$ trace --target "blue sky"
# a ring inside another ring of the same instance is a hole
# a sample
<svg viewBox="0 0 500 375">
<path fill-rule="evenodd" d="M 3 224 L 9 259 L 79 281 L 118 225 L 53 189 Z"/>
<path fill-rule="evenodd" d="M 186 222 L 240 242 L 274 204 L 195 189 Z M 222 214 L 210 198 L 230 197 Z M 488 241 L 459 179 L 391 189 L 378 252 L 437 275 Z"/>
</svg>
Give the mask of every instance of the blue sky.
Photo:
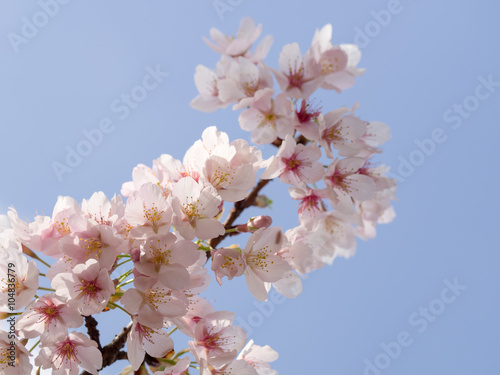
<svg viewBox="0 0 500 375">
<path fill-rule="evenodd" d="M 327 110 L 361 101 L 360 117 L 388 123 L 393 133 L 380 158 L 400 180 L 395 223 L 381 227 L 377 239 L 359 243 L 356 256 L 315 272 L 304 280 L 304 293 L 295 300 L 279 300 L 267 305 L 256 304 L 242 280 L 212 286 L 206 294 L 219 310 L 233 310 L 251 329 L 250 337 L 261 345 L 269 344 L 281 354 L 274 366 L 281 374 L 320 373 L 348 375 L 433 374 L 494 374 L 498 366 L 500 324 L 498 319 L 500 274 L 497 238 L 500 182 L 494 162 L 499 162 L 496 142 L 500 137 L 497 112 L 500 95 L 500 66 L 498 47 L 500 5 L 493 1 L 335 1 L 281 2 L 233 0 L 186 2 L 110 0 L 71 1 L 43 11 L 44 2 L 4 0 L 0 5 L 0 207 L 2 214 L 11 205 L 27 220 L 39 213 L 50 215 L 58 195 L 69 195 L 81 201 L 100 189 L 110 196 L 119 192 L 123 182 L 130 180 L 133 167 L 139 163 L 149 164 L 163 152 L 180 158 L 207 126 L 214 125 L 234 138 L 251 138 L 238 127 L 237 114 L 228 109 L 209 114 L 194 111 L 188 104 L 197 93 L 192 79 L 196 65 L 214 66 L 219 57 L 201 41 L 212 26 L 232 35 L 243 17 L 249 16 L 264 26 L 263 35 L 274 34 L 274 44 L 265 62 L 275 67 L 282 45 L 297 41 L 305 52 L 317 27 L 333 24 L 333 43 L 361 43 L 363 55 L 360 66 L 368 69 L 353 88 L 340 95 L 328 91 L 318 96 Z M 277 225 L 288 228 L 296 225 L 295 204 L 285 196 L 285 186 L 276 183 L 266 187 L 266 193 L 276 201 L 271 212 Z M 67 164 L 68 154 L 99 127 L 106 132 L 59 179 L 53 168 L 54 162 Z M 157 84 L 140 103 L 124 111 L 122 99 L 153 70 L 157 72 Z M 120 328 L 117 321 L 103 317 L 103 341 L 107 343 Z M 103 370 L 102 374 L 117 374 L 122 364 Z M 27 20 L 42 25 L 30 29 Z"/>
</svg>

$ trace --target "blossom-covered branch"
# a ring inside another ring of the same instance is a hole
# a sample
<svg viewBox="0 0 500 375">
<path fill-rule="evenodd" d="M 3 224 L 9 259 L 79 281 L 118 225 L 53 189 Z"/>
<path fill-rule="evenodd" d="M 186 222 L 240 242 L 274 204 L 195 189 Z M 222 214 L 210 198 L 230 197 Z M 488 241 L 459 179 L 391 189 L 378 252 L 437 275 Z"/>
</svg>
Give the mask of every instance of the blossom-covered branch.
<svg viewBox="0 0 500 375">
<path fill-rule="evenodd" d="M 201 294 L 207 289 L 212 271 L 218 283 L 244 275 L 249 292 L 259 301 L 266 300 L 271 287 L 290 299 L 298 296 L 302 289 L 301 276 L 333 262 L 338 257 L 350 257 L 356 250 L 356 237 L 367 239 L 375 237 L 377 225 L 390 222 L 394 217 L 395 182 L 386 176 L 387 168 L 375 161 L 382 144 L 390 138 L 389 128 L 384 123 L 358 118 L 359 104 L 324 111 L 315 105 L 314 94 L 319 89 L 341 92 L 353 86 L 364 70 L 357 67 L 361 54 L 356 46 L 349 44 L 334 45 L 331 41 L 332 29 L 329 24 L 316 31 L 311 44 L 303 55 L 297 42 L 282 47 L 277 69 L 263 62 L 272 44 L 272 37 L 265 37 L 256 48 L 252 48 L 263 28 L 246 17 L 236 37 L 230 37 L 215 29 L 210 30 L 212 41 L 206 40 L 209 46 L 222 55 L 214 70 L 201 65 L 196 68 L 195 82 L 200 94 L 191 102 L 192 108 L 209 112 L 232 105 L 233 110 L 240 111 L 238 121 L 241 128 L 249 132 L 253 144 L 244 139 L 230 140 L 228 135 L 214 126 L 208 127 L 186 152 L 182 161 L 164 153 L 149 166 L 140 164 L 132 170 L 132 180 L 122 185 L 121 194 L 110 199 L 101 191 L 80 202 L 68 196 L 59 196 L 51 216 L 38 215 L 31 223 L 21 220 L 13 207 L 8 212 L 10 227 L 0 231 L 0 279 L 4 293 L 0 295 L 0 313 L 7 318 L 11 310 L 22 311 L 17 321 L 17 332 L 22 340 L 9 341 L 8 333 L 0 330 L 0 342 L 15 347 L 15 367 L 10 366 L 7 358 L 0 358 L 0 372 L 10 375 L 30 373 L 33 368 L 26 342 L 32 339 L 39 340 L 40 350 L 33 364 L 56 374 L 93 374 L 119 360 L 127 359 L 131 365 L 121 373 L 152 371 L 157 375 L 184 375 L 197 366 L 201 374 L 278 375 L 269 364 L 278 358 L 278 353 L 268 346 L 255 345 L 242 328 L 234 325 L 235 313 L 216 310 Z M 260 191 L 272 180 L 283 183 L 291 202 L 298 202 L 296 227 L 284 228 L 282 218 L 265 215 L 244 218 L 243 211 L 252 206 L 266 206 Z M 102 348 L 96 314 L 122 314 L 130 323 L 108 344 Z M 172 333 L 178 330 L 190 338 L 188 349 L 176 349 Z M 276 145 L 276 153 L 264 161 L 259 145 Z M 223 224 L 221 220 L 225 203 L 233 205 Z M 238 243 L 238 233 L 251 233 L 245 243 Z M 8 265 L 16 264 L 16 279 L 12 279 Z M 218 247 L 228 238 L 236 243 Z M 84 321 L 88 332 L 81 332 Z"/>
</svg>

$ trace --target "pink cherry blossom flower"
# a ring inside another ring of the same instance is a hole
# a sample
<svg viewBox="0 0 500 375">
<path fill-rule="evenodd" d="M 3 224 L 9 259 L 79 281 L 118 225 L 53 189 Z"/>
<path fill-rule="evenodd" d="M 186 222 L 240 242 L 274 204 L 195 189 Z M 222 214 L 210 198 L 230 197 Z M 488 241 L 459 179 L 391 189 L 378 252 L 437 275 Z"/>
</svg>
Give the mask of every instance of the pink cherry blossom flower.
<svg viewBox="0 0 500 375">
<path fill-rule="evenodd" d="M 293 137 L 287 136 L 281 146 L 276 156 L 275 155 L 266 170 L 262 173 L 261 178 L 266 179 L 272 179 L 279 176 L 281 181 L 298 187 L 302 187 L 304 183 L 313 183 L 319 181 L 323 176 L 325 171 L 323 165 L 317 161 L 321 156 L 321 150 L 314 144 L 305 145 L 296 143 Z"/>
<path fill-rule="evenodd" d="M 321 111 L 319 107 L 313 105 L 313 101 L 308 101 L 303 99 L 300 108 L 294 110 L 292 120 L 292 125 L 308 139 L 318 141 L 319 139 L 319 130 L 318 119 L 321 115 Z"/>
<path fill-rule="evenodd" d="M 192 240 L 195 236 L 201 239 L 209 239 L 214 238 L 225 233 L 224 225 L 214 217 L 220 212 L 221 199 L 215 189 L 210 185 L 205 185 L 198 183 L 190 177 L 185 177 L 177 182 L 172 193 L 173 198 L 172 202 L 174 213 L 174 225 L 181 235 L 188 240 Z"/>
<path fill-rule="evenodd" d="M 173 366 L 168 366 L 162 371 L 158 371 L 153 374 L 155 375 L 184 375 L 188 373 L 190 363 L 190 359 L 189 357 L 185 357 L 181 359 Z"/>
<path fill-rule="evenodd" d="M 355 200 L 361 201 L 371 199 L 375 191 L 375 182 L 368 176 L 360 174 L 359 170 L 364 166 L 365 160 L 361 158 L 347 158 L 343 159 L 336 159 L 331 163 L 326 172 L 325 179 L 327 185 L 331 190 L 329 197 L 333 207 L 346 214 L 354 214 L 354 209 L 353 204 Z"/>
<path fill-rule="evenodd" d="M 137 315 L 137 321 L 146 326 L 153 328 L 159 328 L 163 326 L 164 317 L 173 318 L 182 316 L 187 312 L 188 301 L 185 295 L 180 292 L 171 290 L 159 282 L 157 282 L 153 279 L 149 278 L 150 280 L 143 283 L 147 285 L 138 286 L 135 282 L 136 287 L 140 287 L 141 290 L 133 288 L 128 289 L 122 297 L 120 301 L 128 312 Z M 148 283 L 155 283 L 147 286 Z"/>
<path fill-rule="evenodd" d="M 193 355 L 198 363 L 203 359 L 212 366 L 217 367 L 223 366 L 235 359 L 237 352 L 244 347 L 246 340 L 246 334 L 242 327 L 232 325 L 234 318 L 234 313 L 226 311 L 220 311 L 208 315 L 200 321 L 196 327 L 194 341 L 189 341 L 189 346 Z"/>
<path fill-rule="evenodd" d="M 214 71 L 202 65 L 197 65 L 194 77 L 195 83 L 199 93 L 190 103 L 191 107 L 197 110 L 205 112 L 212 112 L 219 108 L 224 108 L 231 103 L 224 103 L 220 98 L 218 85 L 220 80 L 225 78 L 224 76 L 220 76 Z M 223 69 L 228 70 L 227 66 L 231 64 L 231 60 L 223 56 L 219 64 L 219 70 Z"/>
<path fill-rule="evenodd" d="M 170 322 L 179 328 L 179 330 L 188 336 L 194 338 L 195 334 L 195 330 L 198 323 L 205 317 L 209 314 L 215 312 L 214 307 L 204 298 L 195 295 L 188 298 L 189 303 L 186 314 L 180 318 L 166 319 L 166 321 Z"/>
<path fill-rule="evenodd" d="M 77 264 L 84 263 L 89 259 L 94 259 L 98 261 L 102 268 L 111 269 L 118 255 L 124 252 L 128 251 L 128 243 L 113 227 L 92 224 L 89 220 L 82 217 L 78 217 L 81 225 L 77 233 L 67 236 L 59 241 L 62 254 L 66 256 L 65 262 L 71 263 L 71 268 Z"/>
<path fill-rule="evenodd" d="M 188 267 L 195 263 L 198 259 L 197 245 L 190 241 L 179 239 L 172 233 L 148 238 L 145 243 L 141 245 L 140 261 L 135 262 L 135 268 L 143 274 L 157 279 L 168 287 L 174 290 L 179 290 L 188 289 L 190 282 L 190 276 L 187 270 Z"/>
<path fill-rule="evenodd" d="M 290 98 L 306 99 L 322 84 L 321 69 L 321 65 L 315 61 L 312 55 L 308 54 L 303 57 L 298 44 L 294 43 L 283 46 L 279 60 L 279 66 L 281 70 L 270 68 L 276 78 L 281 90 Z"/>
<path fill-rule="evenodd" d="M 146 353 L 155 358 L 159 358 L 163 357 L 174 348 L 174 342 L 167 333 L 161 328 L 151 328 L 141 324 L 134 317 L 133 324 L 127 336 L 127 356 L 131 364 L 134 371 L 137 371 L 141 365 L 144 359 Z"/>
<path fill-rule="evenodd" d="M 252 295 L 260 301 L 267 299 L 267 294 L 270 287 L 270 283 L 279 281 L 287 272 L 291 271 L 290 265 L 282 258 L 278 254 L 282 247 L 283 240 L 283 236 L 279 227 L 273 227 L 265 229 L 260 229 L 255 232 L 250 237 L 244 250 L 243 255 L 247 266 L 244 273 L 245 275 L 247 286 Z"/>
<path fill-rule="evenodd" d="M 278 137 L 283 139 L 288 135 L 293 135 L 293 127 L 290 114 L 292 110 L 293 106 L 291 102 L 284 93 L 279 94 L 273 99 L 274 90 L 267 88 L 257 92 L 253 98 L 244 99 L 238 104 L 238 108 L 250 107 L 241 113 L 238 120 L 242 130 L 252 131 L 252 141 L 257 144 L 262 144 L 271 143 Z"/>
<path fill-rule="evenodd" d="M 300 223 L 310 228 L 310 223 L 314 222 L 319 215 L 326 210 L 326 207 L 323 200 L 328 199 L 328 193 L 326 189 L 311 189 L 309 188 L 301 189 L 289 187 L 289 192 L 292 199 L 299 200 L 298 213 Z"/>
<path fill-rule="evenodd" d="M 210 33 L 211 38 L 213 39 L 215 43 L 211 42 L 207 38 L 203 38 L 207 45 L 215 51 L 223 55 L 227 55 L 234 57 L 243 56 L 250 48 L 260 35 L 262 31 L 262 25 L 260 24 L 256 26 L 254 22 L 251 18 L 248 17 L 241 20 L 239 32 L 238 30 L 236 37 L 231 36 L 227 36 L 215 28 L 211 28 Z"/>
<path fill-rule="evenodd" d="M 83 319 L 79 312 L 74 307 L 69 305 L 52 293 L 46 294 L 35 300 L 29 305 L 17 321 L 17 327 L 22 337 L 29 338 L 33 338 L 40 336 L 45 339 L 49 339 L 58 334 L 71 328 L 77 328 L 83 325 Z"/>
<path fill-rule="evenodd" d="M 15 310 L 23 309 L 33 298 L 39 285 L 39 273 L 35 261 L 28 261 L 26 257 L 17 248 L 9 248 L 0 252 L 0 311 L 5 312 L 9 312 L 9 298 L 13 294 L 9 292 L 15 293 L 14 304 Z M 9 267 L 9 264 L 14 265 Z"/>
<path fill-rule="evenodd" d="M 245 261 L 242 254 L 240 250 L 232 248 L 223 248 L 212 251 L 212 263 L 211 267 L 212 271 L 214 271 L 217 282 L 222 286 L 222 278 L 226 275 L 230 281 L 234 277 L 242 276 L 246 267 Z"/>
<path fill-rule="evenodd" d="M 245 361 L 241 360 L 235 360 L 223 366 L 216 368 L 212 366 L 205 360 L 201 359 L 200 364 L 200 375 L 258 375 L 256 371 L 250 364 Z"/>
<path fill-rule="evenodd" d="M 52 374 L 57 375 L 78 375 L 80 369 L 83 369 L 94 375 L 98 375 L 98 371 L 102 366 L 102 355 L 97 347 L 97 343 L 82 333 L 78 332 L 72 332 L 68 335 L 64 334 L 52 340 L 43 343 L 39 354 L 35 359 L 35 365 L 40 366 L 44 369 L 52 368 Z"/>
<path fill-rule="evenodd" d="M 253 340 L 250 340 L 242 350 L 237 358 L 245 361 L 252 366 L 256 370 L 258 375 L 278 375 L 277 371 L 270 368 L 269 362 L 273 362 L 278 359 L 279 356 L 277 352 L 267 345 L 263 347 L 261 346 L 255 345 Z"/>
<path fill-rule="evenodd" d="M 89 200 L 83 200 L 81 206 L 81 211 L 84 216 L 91 220 L 94 224 L 111 227 L 115 226 L 120 219 L 122 219 L 125 213 L 125 206 L 121 197 L 115 195 L 110 201 L 103 192 L 95 192 Z"/>
<path fill-rule="evenodd" d="M 376 193 L 373 199 L 357 203 L 357 211 L 359 212 L 361 219 L 361 224 L 356 229 L 356 234 L 363 239 L 367 240 L 376 237 L 376 226 L 379 224 L 383 224 L 392 222 L 396 215 L 393 207 L 390 202 L 395 199 L 396 187 L 392 187 Z"/>
<path fill-rule="evenodd" d="M 0 373 L 4 375 L 22 375 L 31 374 L 33 366 L 30 362 L 30 357 L 32 356 L 26 348 L 16 337 L 12 338 L 10 336 L 11 334 L 0 329 Z M 13 366 L 8 364 L 13 362 Z"/>
<path fill-rule="evenodd" d="M 367 123 L 367 128 L 366 132 L 358 141 L 360 150 L 356 156 L 364 158 L 368 158 L 377 153 L 381 153 L 381 149 L 377 147 L 387 142 L 391 138 L 390 129 L 385 123 L 380 122 L 376 121 L 371 122 Z"/>
<path fill-rule="evenodd" d="M 313 250 L 313 256 L 321 262 L 331 265 L 336 257 L 341 257 L 348 258 L 354 254 L 356 249 L 355 233 L 354 228 L 343 216 L 335 212 L 325 212 L 320 220 L 317 220 L 312 230 L 306 230 L 306 242 L 310 245 Z"/>
<path fill-rule="evenodd" d="M 19 219 L 15 211 L 10 211 L 9 216 L 14 230 L 24 244 L 34 251 L 39 251 L 44 254 L 58 259 L 60 255 L 59 244 L 60 239 L 72 233 L 70 222 L 70 218 L 75 215 L 81 215 L 81 211 L 79 205 L 73 198 L 65 196 L 59 196 L 53 210 L 52 218 L 41 216 L 37 216 L 34 222 L 28 224 Z"/>
<path fill-rule="evenodd" d="M 115 285 L 111 280 L 108 272 L 105 268 L 101 268 L 100 264 L 94 259 L 90 259 L 83 264 L 79 264 L 73 268 L 73 272 L 63 273 L 56 275 L 52 281 L 52 286 L 56 291 L 56 296 L 76 302 L 78 311 L 83 315 L 91 315 L 101 312 L 106 306 L 111 296 L 115 290 Z"/>
<path fill-rule="evenodd" d="M 125 210 L 125 217 L 129 224 L 134 227 L 130 233 L 138 238 L 145 234 L 151 235 L 156 233 L 165 233 L 170 230 L 172 218 L 172 211 L 169 203 L 168 203 L 163 191 L 158 185 L 148 183 L 141 186 L 137 194 L 128 198 Z"/>
<path fill-rule="evenodd" d="M 351 44 L 332 45 L 331 41 L 332 33 L 332 26 L 327 23 L 321 30 L 317 30 L 312 42 L 310 50 L 316 61 L 321 67 L 321 74 L 324 79 L 320 88 L 332 90 L 333 89 L 340 93 L 340 92 L 353 86 L 355 82 L 355 77 L 361 75 L 365 70 L 357 68 L 361 55 L 359 48 L 355 45 Z"/>
<path fill-rule="evenodd" d="M 355 105 L 350 114 L 345 115 L 349 110 L 345 107 L 327 113 L 324 117 L 324 121 L 320 121 L 320 132 L 321 136 L 319 143 L 325 150 L 327 157 L 334 159 L 332 148 L 338 150 L 339 156 L 354 156 L 359 153 L 363 146 L 359 141 L 365 135 L 367 128 L 367 123 L 352 114 L 359 105 Z"/>
<path fill-rule="evenodd" d="M 250 98 L 254 96 L 256 92 L 263 89 L 272 87 L 274 82 L 270 73 L 263 63 L 255 64 L 251 61 L 240 56 L 239 58 L 232 61 L 226 77 L 218 80 L 218 96 L 223 103 L 236 103 L 245 98 Z M 232 109 L 239 109 L 238 105 Z"/>
</svg>

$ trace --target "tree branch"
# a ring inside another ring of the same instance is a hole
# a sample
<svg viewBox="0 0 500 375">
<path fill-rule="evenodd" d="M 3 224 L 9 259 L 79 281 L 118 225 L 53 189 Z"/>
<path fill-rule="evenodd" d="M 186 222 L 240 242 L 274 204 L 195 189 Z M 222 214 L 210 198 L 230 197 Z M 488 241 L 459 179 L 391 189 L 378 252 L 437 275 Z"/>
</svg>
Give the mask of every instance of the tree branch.
<svg viewBox="0 0 500 375">
<path fill-rule="evenodd" d="M 87 329 L 90 339 L 94 340 L 97 344 L 98 345 L 98 349 L 102 352 L 102 347 L 100 341 L 100 334 L 98 329 L 97 328 L 97 321 L 91 315 L 89 316 L 85 316 L 85 325 Z"/>
<path fill-rule="evenodd" d="M 263 180 L 261 179 L 246 198 L 243 200 L 235 203 L 228 216 L 224 224 L 224 227 L 226 230 L 231 228 L 234 222 L 241 214 L 245 209 L 253 205 L 261 189 L 268 184 L 272 180 Z M 210 246 L 215 249 L 217 245 L 225 239 L 229 234 L 227 233 L 225 234 L 210 240 L 209 241 Z M 207 253 L 207 258 L 211 255 Z"/>
</svg>

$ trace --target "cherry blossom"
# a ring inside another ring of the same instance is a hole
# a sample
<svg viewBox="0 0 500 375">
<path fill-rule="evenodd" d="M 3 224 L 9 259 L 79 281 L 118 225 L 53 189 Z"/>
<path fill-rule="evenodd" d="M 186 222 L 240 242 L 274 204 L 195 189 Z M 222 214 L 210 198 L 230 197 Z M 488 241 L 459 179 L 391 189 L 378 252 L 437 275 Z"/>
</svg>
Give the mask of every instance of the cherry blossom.
<svg viewBox="0 0 500 375">
<path fill-rule="evenodd" d="M 271 282 L 275 282 L 281 279 L 285 273 L 291 270 L 289 264 L 277 254 L 281 249 L 283 240 L 283 236 L 279 227 L 272 227 L 265 229 L 260 229 L 251 235 L 243 252 L 244 258 L 247 266 L 244 272 L 248 288 L 254 297 L 260 301 L 267 300 L 267 294 L 269 290 Z"/>
<path fill-rule="evenodd" d="M 172 218 L 172 210 L 165 197 L 161 188 L 157 185 L 148 183 L 141 186 L 137 194 L 131 196 L 127 202 L 125 210 L 125 217 L 129 224 L 134 227 L 132 230 L 133 236 L 140 237 L 144 234 L 154 234 L 168 232 L 171 226 Z"/>
<path fill-rule="evenodd" d="M 294 128 L 301 132 L 307 139 L 312 140 L 319 141 L 319 127 L 318 123 L 321 113 L 320 108 L 314 106 L 312 101 L 308 101 L 303 99 L 301 102 L 300 108 L 294 110 L 292 120 L 292 124 Z"/>
<path fill-rule="evenodd" d="M 186 375 L 189 368 L 190 363 L 190 359 L 187 357 L 185 357 L 180 360 L 173 366 L 169 366 L 162 371 L 158 371 L 153 374 L 155 375 Z"/>
<path fill-rule="evenodd" d="M 254 344 L 254 340 L 250 340 L 245 346 L 240 353 L 237 358 L 245 361 L 252 366 L 256 370 L 258 375 L 278 375 L 277 371 L 270 368 L 269 362 L 273 362 L 277 360 L 279 356 L 277 352 L 267 345 L 263 347 Z"/>
<path fill-rule="evenodd" d="M 353 86 L 355 82 L 355 77 L 362 74 L 365 70 L 357 68 L 361 55 L 359 48 L 355 45 L 351 44 L 343 44 L 335 46 L 331 44 L 332 32 L 332 26 L 327 23 L 321 30 L 317 30 L 313 39 L 310 52 L 311 51 L 316 61 L 321 67 L 321 74 L 324 79 L 321 86 L 324 89 L 332 89 L 340 92 Z"/>
<path fill-rule="evenodd" d="M 44 347 L 41 347 L 39 355 L 35 359 L 35 365 L 40 366 L 44 369 L 53 368 L 52 374 L 57 375 L 77 375 L 80 368 L 85 370 L 94 375 L 98 375 L 98 371 L 102 366 L 102 355 L 97 347 L 97 343 L 82 333 L 78 332 L 72 332 L 67 335 L 65 334 L 44 343 Z"/>
<path fill-rule="evenodd" d="M 154 329 L 141 324 L 135 319 L 133 319 L 133 324 L 127 336 L 127 355 L 134 371 L 138 370 L 144 359 L 146 351 L 150 355 L 156 358 L 160 358 L 163 357 L 174 348 L 174 342 L 164 330 L 160 328 Z"/>
<path fill-rule="evenodd" d="M 30 357 L 32 356 L 23 344 L 16 338 L 9 337 L 10 334 L 0 329 L 0 373 L 6 375 L 20 375 L 31 374 L 33 366 L 30 362 Z M 10 362 L 13 366 L 9 365 Z"/>
<path fill-rule="evenodd" d="M 39 284 L 39 272 L 36 264 L 33 260 L 28 262 L 27 258 L 15 248 L 7 248 L 6 251 L 0 251 L 0 311 L 5 312 L 9 312 L 10 310 L 8 305 L 9 291 L 12 291 L 12 284 L 14 284 L 15 301 L 14 302 L 16 311 L 28 305 L 35 295 Z M 10 267 L 9 264 L 15 265 Z"/>
<path fill-rule="evenodd" d="M 95 259 L 90 259 L 83 264 L 79 264 L 73 268 L 73 272 L 63 273 L 56 275 L 52 281 L 52 285 L 58 297 L 76 301 L 78 311 L 83 315 L 89 315 L 101 312 L 107 304 L 111 296 L 114 292 L 115 286 L 111 280 L 108 272 L 105 268 L 101 268 L 100 264 Z"/>
<path fill-rule="evenodd" d="M 262 62 L 256 65 L 251 61 L 240 56 L 238 59 L 232 61 L 227 75 L 224 79 L 219 79 L 217 84 L 218 90 L 218 96 L 223 103 L 236 103 L 245 98 L 254 96 L 257 91 L 267 88 L 273 87 L 273 80 L 271 75 Z M 240 107 L 236 105 L 235 109 Z"/>
<path fill-rule="evenodd" d="M 83 318 L 74 306 L 70 306 L 64 301 L 56 297 L 56 295 L 52 293 L 42 296 L 28 305 L 22 315 L 17 319 L 17 327 L 22 337 L 29 338 L 34 338 L 38 336 L 49 339 L 61 332 L 66 331 L 70 328 L 79 328 L 83 323 Z"/>
<path fill-rule="evenodd" d="M 174 224 L 176 228 L 183 237 L 188 240 L 192 240 L 195 236 L 201 239 L 209 239 L 224 234 L 225 230 L 221 222 L 214 218 L 219 213 L 221 201 L 220 197 L 214 188 L 210 185 L 205 185 L 198 183 L 190 177 L 185 177 L 178 181 L 174 187 L 172 194 L 173 198 L 172 203 L 174 214 Z"/>
<path fill-rule="evenodd" d="M 207 363 L 215 367 L 220 367 L 225 365 L 235 359 L 237 352 L 244 347 L 246 340 L 246 335 L 244 331 L 241 327 L 232 325 L 234 318 L 234 313 L 226 311 L 221 311 L 209 314 L 198 323 L 195 330 L 194 341 L 189 341 L 189 346 L 198 363 L 200 363 L 200 359 L 207 361 Z"/>
<path fill-rule="evenodd" d="M 171 318 L 183 316 L 186 312 L 188 304 L 186 296 L 180 292 L 171 290 L 159 282 L 154 280 L 150 280 L 150 285 L 145 285 L 139 286 L 135 283 L 136 286 L 141 288 L 141 290 L 133 288 L 128 289 L 121 298 L 121 302 L 129 313 L 137 315 L 137 321 L 146 326 L 153 328 L 160 328 L 163 324 L 164 317 L 169 317 Z"/>
<path fill-rule="evenodd" d="M 218 131 L 216 127 L 209 127 L 202 133 L 202 139 L 195 142 L 188 150 L 185 155 L 183 163 L 188 171 L 190 176 L 197 175 L 202 179 L 210 183 L 216 190 L 223 200 L 233 202 L 238 201 L 246 197 L 250 188 L 254 185 L 256 178 L 256 172 L 261 168 L 262 164 L 261 152 L 254 146 L 249 146 L 247 142 L 243 140 L 236 140 L 230 143 L 226 133 Z"/>
<path fill-rule="evenodd" d="M 257 144 L 262 144 L 271 143 L 278 137 L 283 139 L 288 135 L 293 135 L 293 126 L 290 115 L 292 108 L 292 104 L 285 94 L 282 93 L 273 98 L 274 90 L 268 88 L 257 91 L 255 95 L 249 100 L 244 99 L 240 101 L 238 107 L 250 107 L 241 113 L 238 120 L 242 130 L 252 131 L 252 141 Z"/>
<path fill-rule="evenodd" d="M 365 160 L 361 158 L 346 158 L 344 159 L 335 159 L 328 168 L 325 175 L 325 180 L 328 186 L 332 189 L 329 198 L 333 206 L 343 213 L 348 214 L 354 214 L 353 199 L 361 201 L 371 199 L 375 191 L 375 182 L 369 177 L 359 173 L 360 169 L 364 166 Z"/>
<path fill-rule="evenodd" d="M 212 252 L 212 263 L 211 267 L 212 271 L 214 271 L 217 282 L 222 286 L 222 278 L 226 275 L 230 281 L 234 277 L 242 276 L 246 268 L 246 264 L 240 249 L 230 248 L 221 248 L 223 249 L 218 249 Z"/>
<path fill-rule="evenodd" d="M 243 56 L 250 48 L 260 35 L 262 31 L 262 25 L 260 24 L 256 26 L 254 22 L 251 18 L 248 17 L 241 20 L 239 32 L 238 30 L 236 37 L 230 37 L 225 35 L 215 28 L 211 28 L 210 33 L 211 38 L 213 39 L 215 43 L 211 42 L 207 38 L 203 38 L 207 45 L 215 51 L 221 54 L 233 57 Z"/>
<path fill-rule="evenodd" d="M 166 233 L 165 235 L 150 237 L 141 247 L 140 261 L 135 263 L 135 268 L 143 274 L 157 279 L 168 287 L 174 290 L 180 290 L 189 288 L 190 276 L 186 268 L 193 264 L 197 261 L 199 255 L 197 251 L 198 246 L 190 241 L 179 239 L 172 233 Z"/>
<path fill-rule="evenodd" d="M 266 170 L 262 173 L 261 178 L 266 179 L 272 179 L 279 176 L 281 181 L 298 187 L 302 187 L 304 183 L 313 183 L 319 181 L 323 176 L 325 171 L 323 165 L 317 161 L 321 156 L 321 151 L 316 145 L 312 144 L 307 145 L 297 144 L 293 137 L 287 136 L 281 146 L 276 156 L 274 156 Z"/>
<path fill-rule="evenodd" d="M 213 366 L 209 365 L 207 361 L 201 358 L 200 363 L 200 375 L 257 375 L 256 370 L 249 364 L 245 361 L 241 360 L 235 360 L 219 368 L 214 368 Z"/>
<path fill-rule="evenodd" d="M 311 54 L 307 54 L 303 57 L 298 44 L 292 43 L 284 46 L 281 52 L 279 60 L 279 66 L 281 70 L 270 68 L 274 75 L 282 91 L 290 98 L 306 99 L 320 86 L 322 81 L 321 72 L 321 65 L 315 61 Z"/>
<path fill-rule="evenodd" d="M 367 123 L 352 114 L 357 107 L 357 104 L 348 115 L 349 109 L 345 107 L 331 111 L 324 115 L 323 121 L 321 121 L 319 129 L 320 133 L 320 137 L 319 144 L 324 147 L 327 157 L 334 159 L 332 148 L 338 150 L 339 156 L 355 156 L 360 152 L 363 146 L 360 141 L 367 131 Z"/>
</svg>

